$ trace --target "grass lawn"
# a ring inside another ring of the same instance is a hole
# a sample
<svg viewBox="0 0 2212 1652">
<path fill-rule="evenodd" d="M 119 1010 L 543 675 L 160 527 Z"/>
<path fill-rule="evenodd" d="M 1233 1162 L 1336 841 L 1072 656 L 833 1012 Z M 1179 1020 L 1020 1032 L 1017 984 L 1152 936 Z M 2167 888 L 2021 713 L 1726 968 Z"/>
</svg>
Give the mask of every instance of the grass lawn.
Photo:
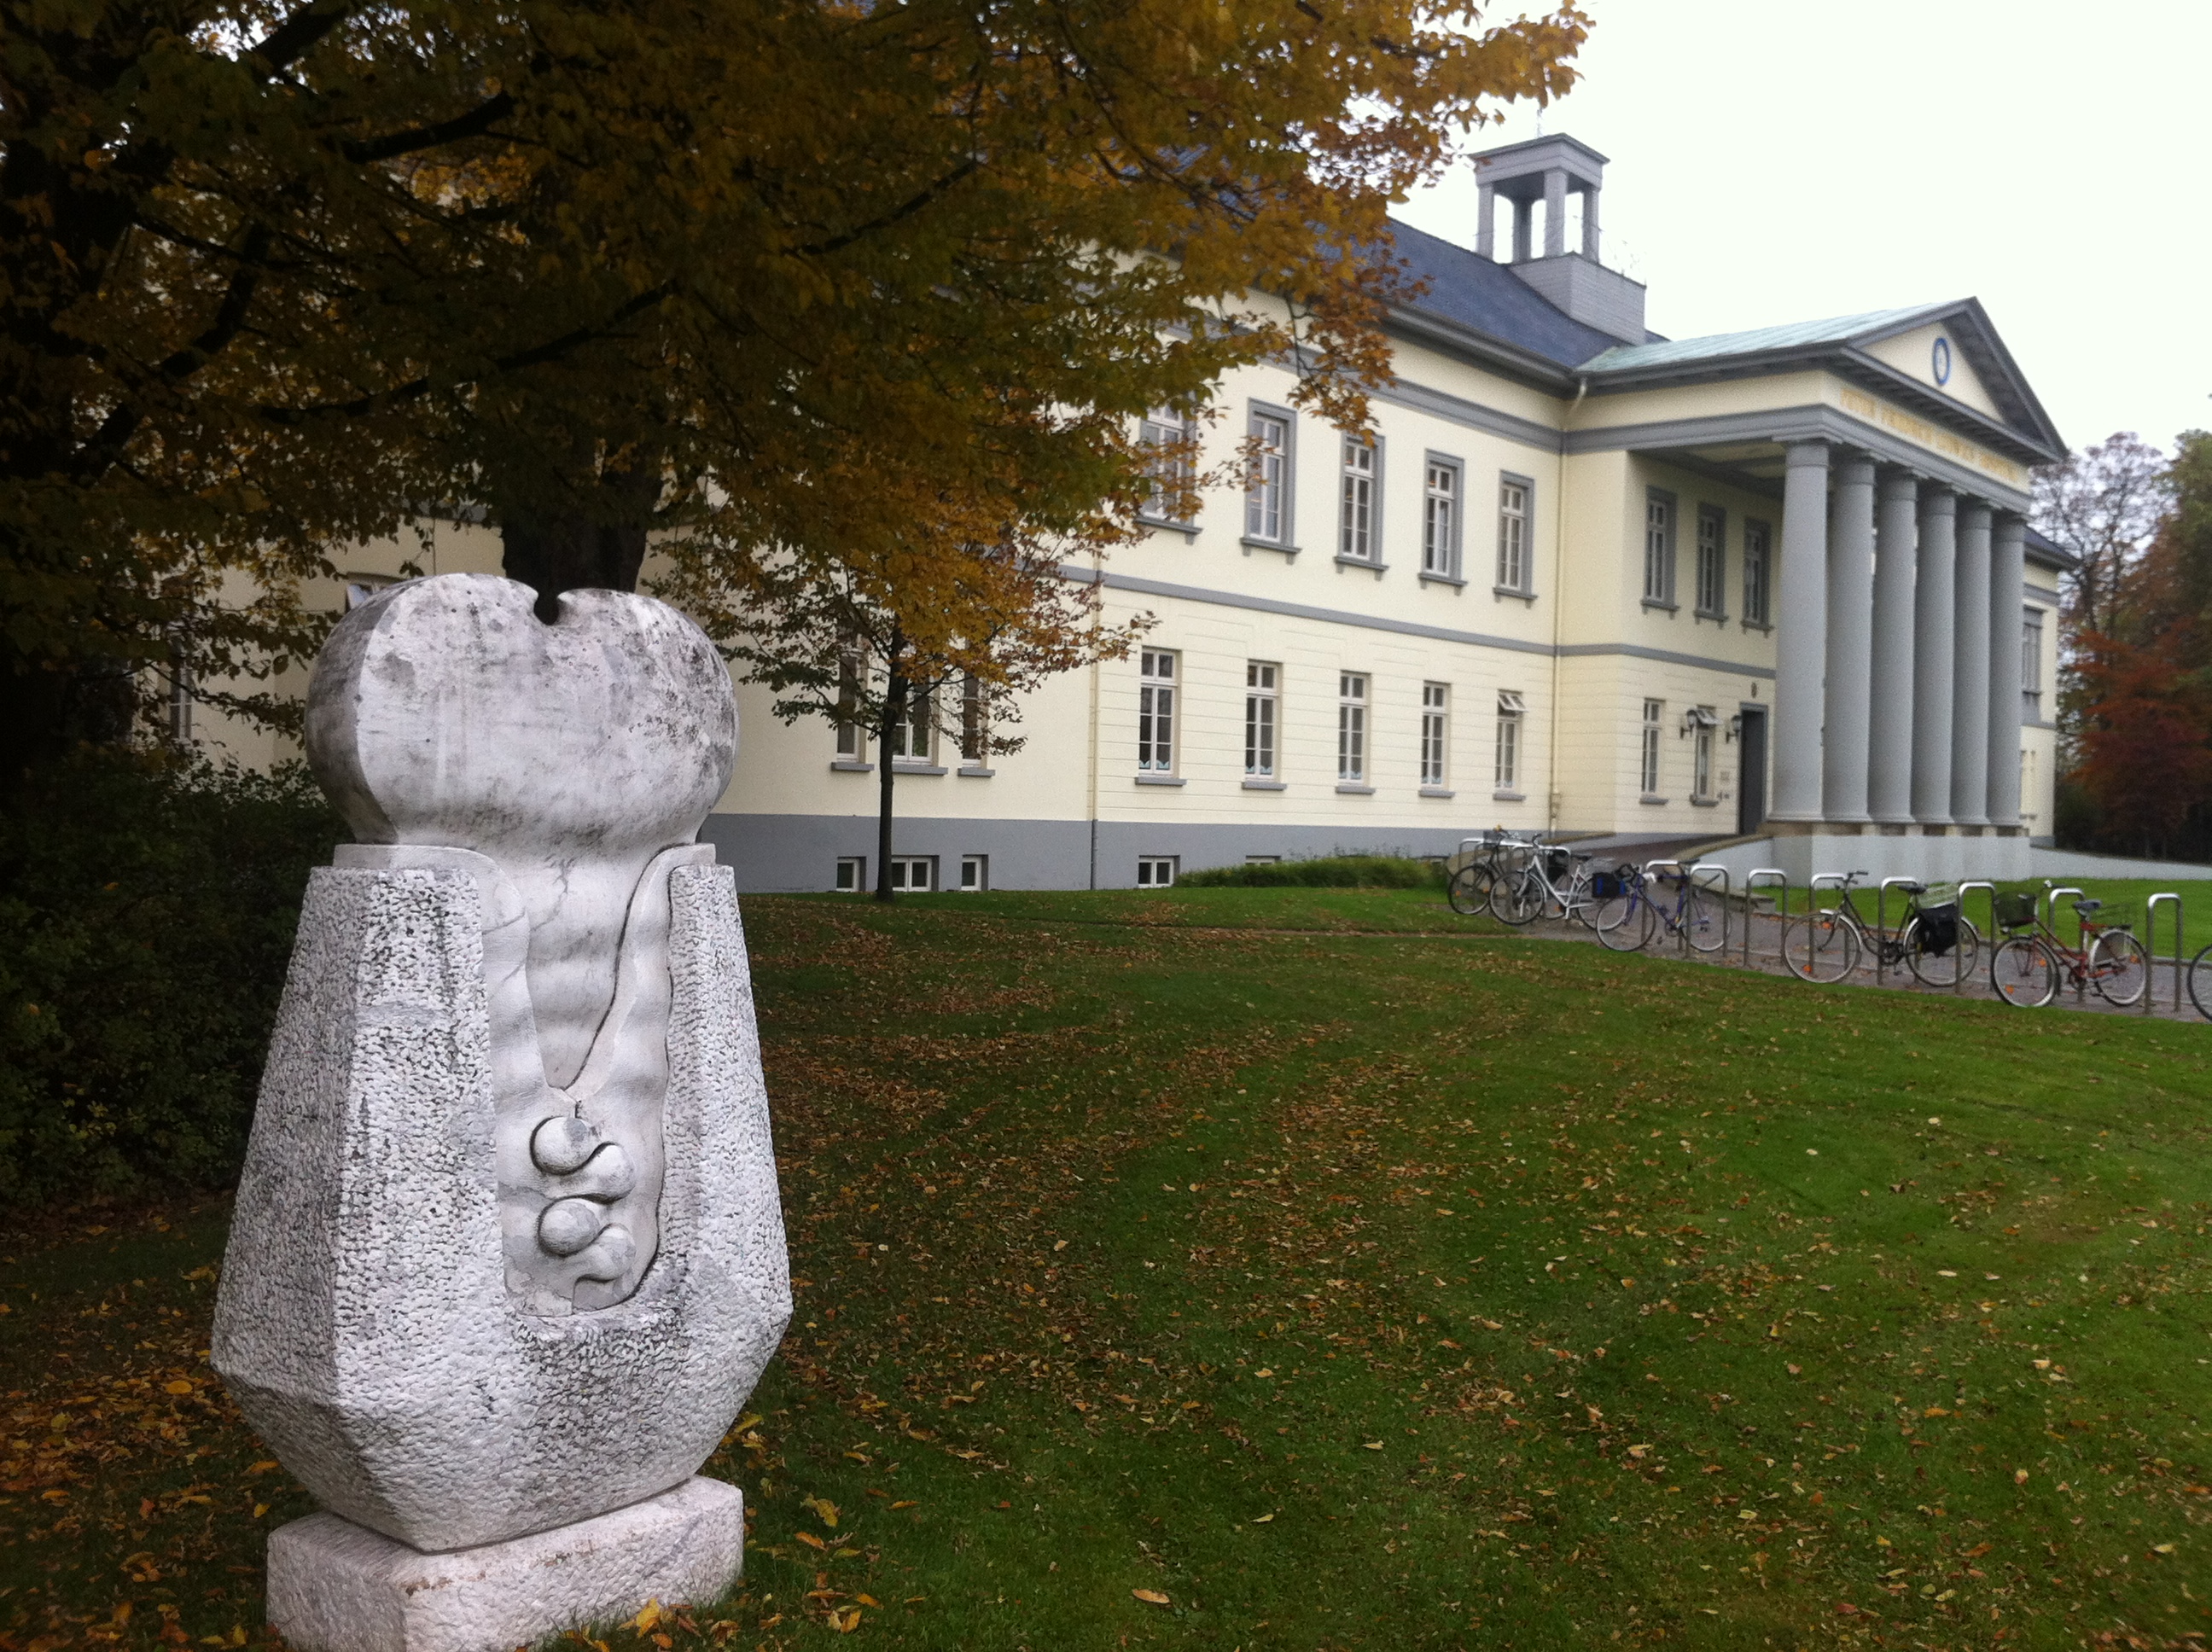
<svg viewBox="0 0 2212 1652">
<path fill-rule="evenodd" d="M 2212 1625 L 2211 1028 L 1848 991 L 1508 936 L 1468 934 L 1429 892 L 1218 890 L 1140 895 L 939 896 L 883 911 L 848 897 L 749 900 L 799 1309 L 783 1351 L 711 1472 L 744 1484 L 755 1515 L 746 1586 L 736 1599 L 602 1637 L 608 1647 L 823 1646 L 1096 1648 L 2197 1647 Z M 0 1297 L 0 1652 L 93 1644 L 258 1644 L 261 1540 L 307 1503 L 240 1425 L 201 1361 L 224 1212 L 211 1206 L 132 1218 L 66 1214 L 64 1233 L 12 1242 Z"/>
</svg>

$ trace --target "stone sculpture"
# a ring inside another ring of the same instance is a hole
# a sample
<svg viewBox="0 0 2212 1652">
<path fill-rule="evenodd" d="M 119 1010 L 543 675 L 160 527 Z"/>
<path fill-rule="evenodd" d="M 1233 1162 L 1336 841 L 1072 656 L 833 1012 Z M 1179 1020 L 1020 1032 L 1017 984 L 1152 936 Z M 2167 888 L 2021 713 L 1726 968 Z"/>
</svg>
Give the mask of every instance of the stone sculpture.
<svg viewBox="0 0 2212 1652">
<path fill-rule="evenodd" d="M 521 584 L 455 574 L 397 585 L 349 613 L 316 663 L 307 715 L 309 761 L 359 839 L 312 878 L 255 1120 L 218 1300 L 213 1361 L 256 1430 L 327 1511 L 279 1529 L 270 1542 L 270 1621 L 305 1652 L 491 1652 L 662 1600 L 713 1599 L 742 1564 L 743 1506 L 736 1488 L 696 1478 L 777 1345 L 790 1310 L 788 1270 L 733 879 L 695 836 L 732 772 L 738 726 L 726 672 L 708 641 L 676 611 L 643 597 L 572 591 L 549 626 Z"/>
</svg>

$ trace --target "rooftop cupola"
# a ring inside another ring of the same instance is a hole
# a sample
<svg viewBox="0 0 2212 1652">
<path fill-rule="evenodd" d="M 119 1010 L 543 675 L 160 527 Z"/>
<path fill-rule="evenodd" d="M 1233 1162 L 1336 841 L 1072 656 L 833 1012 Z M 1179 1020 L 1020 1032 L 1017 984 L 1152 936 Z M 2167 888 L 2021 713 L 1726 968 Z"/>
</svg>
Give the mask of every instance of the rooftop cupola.
<svg viewBox="0 0 2212 1652">
<path fill-rule="evenodd" d="M 1497 149 L 1475 155 L 1479 191 L 1476 250 L 1483 258 L 1497 258 L 1497 203 L 1502 199 L 1510 205 L 1510 246 L 1504 262 L 1513 273 L 1576 320 L 1626 343 L 1645 342 L 1644 286 L 1600 264 L 1600 198 L 1607 157 L 1571 137 L 1558 134 Z M 1571 220 L 1579 216 L 1578 246 L 1569 250 Z M 1542 252 L 1534 250 L 1540 203 Z"/>
</svg>

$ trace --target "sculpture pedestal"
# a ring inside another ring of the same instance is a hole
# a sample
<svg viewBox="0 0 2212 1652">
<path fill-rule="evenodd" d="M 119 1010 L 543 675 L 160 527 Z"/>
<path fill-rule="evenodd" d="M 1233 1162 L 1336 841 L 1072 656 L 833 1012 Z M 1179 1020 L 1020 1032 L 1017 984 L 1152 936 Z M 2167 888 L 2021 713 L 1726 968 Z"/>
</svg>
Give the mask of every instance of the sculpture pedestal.
<svg viewBox="0 0 2212 1652">
<path fill-rule="evenodd" d="M 705 1604 L 723 1596 L 742 1573 L 744 1533 L 742 1493 L 726 1483 L 696 1477 L 668 1491 L 618 1510 L 541 1534 L 443 1553 L 425 1553 L 326 1512 L 291 1522 L 270 1534 L 268 1553 L 267 1620 L 297 1652 L 512 1652 L 581 1625 L 608 1624 L 635 1615 L 647 1602 Z"/>
</svg>

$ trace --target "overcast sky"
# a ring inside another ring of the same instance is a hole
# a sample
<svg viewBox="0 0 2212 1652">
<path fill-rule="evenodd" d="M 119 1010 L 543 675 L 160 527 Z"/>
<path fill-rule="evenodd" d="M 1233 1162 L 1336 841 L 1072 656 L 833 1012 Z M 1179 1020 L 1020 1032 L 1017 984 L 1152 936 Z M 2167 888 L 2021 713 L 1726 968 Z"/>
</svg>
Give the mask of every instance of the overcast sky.
<svg viewBox="0 0 2212 1652">
<path fill-rule="evenodd" d="M 1648 325 L 1677 338 L 1972 295 L 1980 299 L 2068 443 L 2078 447 L 2130 428 L 2164 446 L 2182 429 L 2212 426 L 2212 0 L 2151 0 L 2109 8 L 2033 0 L 1862 0 L 1850 5 L 1778 0 L 1583 0 L 1596 25 L 1581 61 L 1584 82 L 1541 116 L 1545 133 L 1569 132 L 1608 155 L 1603 198 L 1604 259 L 1648 283 Z M 1400 212 L 1420 228 L 1472 246 L 1474 227 L 1473 167 L 1465 165 Z M 1484 147 L 1538 136 L 1536 112 L 1524 106 Z"/>
</svg>

